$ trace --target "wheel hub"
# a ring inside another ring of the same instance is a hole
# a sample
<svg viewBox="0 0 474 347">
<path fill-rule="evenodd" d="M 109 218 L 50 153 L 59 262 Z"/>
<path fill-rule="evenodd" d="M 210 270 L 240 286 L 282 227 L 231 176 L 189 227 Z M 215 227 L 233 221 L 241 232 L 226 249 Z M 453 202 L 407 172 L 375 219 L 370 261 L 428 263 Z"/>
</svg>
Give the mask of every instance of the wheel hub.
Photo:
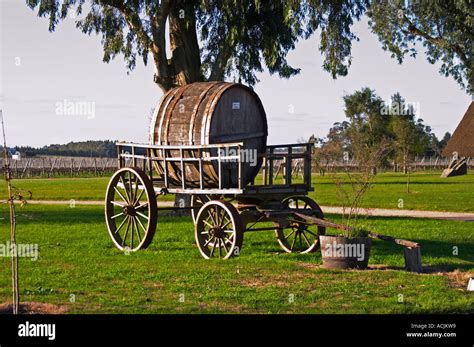
<svg viewBox="0 0 474 347">
<path fill-rule="evenodd" d="M 123 211 L 125 215 L 135 216 L 136 214 L 135 208 L 133 206 L 129 205 L 123 207 Z"/>
<path fill-rule="evenodd" d="M 209 232 L 210 235 L 219 238 L 223 238 L 225 234 L 224 230 L 222 228 L 218 227 L 213 227 L 215 228 L 211 228 Z"/>
</svg>

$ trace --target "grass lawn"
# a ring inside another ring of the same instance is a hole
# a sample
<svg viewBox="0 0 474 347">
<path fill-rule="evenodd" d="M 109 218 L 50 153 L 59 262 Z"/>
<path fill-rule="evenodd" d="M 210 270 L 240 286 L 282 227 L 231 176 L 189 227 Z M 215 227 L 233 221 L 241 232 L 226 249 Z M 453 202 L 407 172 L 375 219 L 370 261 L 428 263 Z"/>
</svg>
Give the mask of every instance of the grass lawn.
<svg viewBox="0 0 474 347">
<path fill-rule="evenodd" d="M 474 212 L 474 172 L 468 175 L 446 179 L 440 178 L 438 172 L 434 173 L 419 172 L 411 175 L 410 193 L 406 193 L 406 176 L 402 174 L 384 173 L 377 175 L 374 186 L 366 195 L 362 207 L 390 208 L 397 209 L 401 200 L 404 209 L 470 212 Z M 33 191 L 33 200 L 103 200 L 109 177 L 100 177 L 98 178 L 66 178 L 44 179 L 29 179 L 15 180 L 14 184 L 18 187 Z M 316 190 L 309 195 L 321 205 L 339 206 L 340 202 L 333 179 L 329 175 L 323 176 L 313 175 L 313 185 Z M 0 185 L 0 196 L 6 197 L 5 185 Z M 163 200 L 174 200 L 174 195 L 167 195 L 159 198 Z M 345 177 L 343 173 L 339 177 Z"/>
<path fill-rule="evenodd" d="M 365 207 L 418 210 L 474 212 L 474 172 L 464 176 L 440 178 L 440 172 L 419 172 L 410 175 L 410 193 L 407 193 L 407 176 L 399 173 L 383 173 L 376 176 L 372 189 L 368 191 L 361 206 Z M 326 176 L 313 175 L 312 181 L 315 191 L 309 194 L 320 204 L 336 206 L 340 205 L 333 178 Z M 403 207 L 399 207 L 399 202 L 403 202 Z"/>
<path fill-rule="evenodd" d="M 194 244 L 193 227 L 190 218 L 159 217 L 158 229 L 153 242 L 147 250 L 125 255 L 114 248 L 106 230 L 102 208 L 98 206 L 77 206 L 73 208 L 43 205 L 28 205 L 18 209 L 18 243 L 39 243 L 40 255 L 38 261 L 20 258 L 21 300 L 45 302 L 67 306 L 70 313 L 353 313 L 420 313 L 455 312 L 474 313 L 474 293 L 465 291 L 467 283 L 465 276 L 474 272 L 474 248 L 473 223 L 450 221 L 392 218 L 371 218 L 366 221 L 367 226 L 380 233 L 414 240 L 422 244 L 423 263 L 429 273 L 414 274 L 403 271 L 403 257 L 401 247 L 380 241 L 374 241 L 370 263 L 375 269 L 364 271 L 332 271 L 319 268 L 321 261 L 320 253 L 301 255 L 286 254 L 279 247 L 272 232 L 250 233 L 245 235 L 241 257 L 226 260 L 203 260 Z M 0 302 L 10 301 L 10 258 L 0 257 Z M 0 208 L 0 242 L 5 243 L 9 234 L 7 225 L 8 209 L 4 203 Z M 453 247 L 457 247 L 459 255 L 453 255 Z M 75 295 L 75 303 L 70 302 L 71 294 Z M 90 197 L 85 188 L 82 196 Z M 95 180 L 98 186 L 104 181 Z M 68 192 L 62 187 L 63 195 Z M 328 216 L 337 221 L 338 217 Z"/>
</svg>

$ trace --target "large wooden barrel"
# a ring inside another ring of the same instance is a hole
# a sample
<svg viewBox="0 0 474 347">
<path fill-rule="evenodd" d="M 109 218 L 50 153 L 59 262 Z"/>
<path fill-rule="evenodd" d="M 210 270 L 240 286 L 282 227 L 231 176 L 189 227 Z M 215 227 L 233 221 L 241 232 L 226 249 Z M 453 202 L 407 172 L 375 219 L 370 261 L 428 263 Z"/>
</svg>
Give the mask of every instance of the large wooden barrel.
<svg viewBox="0 0 474 347">
<path fill-rule="evenodd" d="M 235 142 L 243 142 L 246 155 L 244 174 L 245 185 L 251 182 L 257 174 L 261 165 L 261 159 L 257 159 L 256 155 L 265 152 L 267 133 L 267 124 L 265 111 L 259 98 L 253 90 L 241 84 L 222 82 L 198 82 L 173 89 L 166 93 L 161 99 L 155 110 L 150 129 L 150 143 L 162 145 L 200 145 Z M 223 187 L 237 187 L 238 175 L 237 163 L 224 163 L 221 169 Z M 205 164 L 203 168 L 205 188 L 218 187 L 218 166 L 216 160 Z M 199 178 L 198 163 L 185 165 L 186 186 L 193 187 L 199 186 Z M 181 185 L 182 177 L 180 162 L 170 162 L 167 167 L 170 184 Z M 169 150 L 167 156 L 180 156 L 179 151 Z M 156 164 L 156 168 L 162 175 L 164 171 L 163 165 Z M 196 156 L 196 152 L 185 151 L 183 156 Z M 161 151 L 157 151 L 157 156 L 162 156 Z M 207 155 L 216 155 L 217 151 Z"/>
</svg>

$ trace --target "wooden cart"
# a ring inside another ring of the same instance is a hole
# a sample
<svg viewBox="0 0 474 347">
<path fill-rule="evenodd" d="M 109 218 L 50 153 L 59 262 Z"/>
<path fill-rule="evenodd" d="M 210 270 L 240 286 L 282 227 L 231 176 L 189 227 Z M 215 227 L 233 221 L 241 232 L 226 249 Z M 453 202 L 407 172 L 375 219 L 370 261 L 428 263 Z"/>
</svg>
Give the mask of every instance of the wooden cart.
<svg viewBox="0 0 474 347">
<path fill-rule="evenodd" d="M 286 252 L 304 253 L 313 252 L 319 248 L 319 235 L 325 234 L 325 228 L 309 222 L 296 214 L 323 218 L 323 212 L 316 202 L 306 195 L 313 190 L 311 183 L 311 144 L 268 145 L 264 153 L 257 154 L 262 169 L 255 182 L 246 183 L 245 169 L 249 168 L 243 142 L 232 143 L 204 145 L 169 146 L 127 143 L 117 143 L 119 168 L 111 178 L 106 191 L 105 206 L 106 223 L 112 240 L 118 249 L 132 251 L 146 248 L 152 240 L 156 229 L 159 210 L 190 210 L 195 226 L 195 240 L 203 258 L 217 257 L 226 259 L 240 254 L 245 232 L 270 230 L 275 232 L 279 244 Z M 191 206 L 161 207 L 157 202 L 159 195 L 178 194 L 191 194 Z M 283 174 L 277 182 L 275 177 L 277 161 Z M 301 177 L 291 177 L 296 164 L 301 171 Z M 209 164 L 213 167 L 217 177 L 209 178 Z M 238 179 L 229 179 L 230 175 Z"/>
</svg>

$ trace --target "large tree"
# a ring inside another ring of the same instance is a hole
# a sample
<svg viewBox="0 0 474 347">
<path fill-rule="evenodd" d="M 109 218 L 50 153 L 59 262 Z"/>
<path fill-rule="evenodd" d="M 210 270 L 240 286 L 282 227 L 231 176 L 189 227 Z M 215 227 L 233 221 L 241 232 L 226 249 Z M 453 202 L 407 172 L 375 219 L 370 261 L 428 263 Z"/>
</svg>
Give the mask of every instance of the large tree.
<svg viewBox="0 0 474 347">
<path fill-rule="evenodd" d="M 388 128 L 392 135 L 393 140 L 392 145 L 394 163 L 396 168 L 398 163 L 402 163 L 404 174 L 408 173 L 409 164 L 414 155 L 422 154 L 430 148 L 432 137 L 431 128 L 425 125 L 422 119 L 416 119 L 414 107 L 406 103 L 404 98 L 398 92 L 392 96 L 391 103 L 385 106 L 383 110 L 387 110 L 390 117 Z"/>
<path fill-rule="evenodd" d="M 392 139 L 392 135 L 388 129 L 388 125 L 390 121 L 390 116 L 384 112 L 384 102 L 375 92 L 369 88 L 364 88 L 359 91 L 356 91 L 352 94 L 343 97 L 345 105 L 345 114 L 349 121 L 349 125 L 347 129 L 347 135 L 350 141 L 353 154 L 357 160 L 358 164 L 362 166 L 369 162 L 374 165 L 373 170 L 375 172 L 377 166 L 384 163 L 386 159 L 385 154 L 389 143 Z M 380 153 L 379 157 L 375 159 L 375 153 Z"/>
<path fill-rule="evenodd" d="M 472 47 L 473 27 L 472 0 L 405 1 L 401 0 L 305 0 L 298 1 L 223 0 L 26 0 L 29 7 L 36 10 L 39 16 L 49 18 L 49 30 L 54 31 L 58 23 L 72 12 L 77 15 L 77 27 L 87 34 L 96 33 L 101 35 L 104 52 L 103 59 L 106 63 L 118 55 L 123 55 L 129 70 L 133 70 L 139 57 L 146 64 L 151 57 L 155 68 L 154 80 L 164 90 L 196 81 L 221 80 L 233 76 L 250 85 L 257 83 L 256 74 L 266 66 L 271 73 L 287 78 L 299 73 L 299 69 L 288 64 L 286 58 L 288 52 L 294 48 L 297 40 L 310 38 L 317 30 L 320 35 L 319 48 L 324 58 L 323 69 L 329 72 L 333 78 L 346 75 L 351 62 L 351 43 L 358 38 L 351 30 L 353 23 L 366 13 L 370 19 L 370 26 L 380 39 L 384 49 L 388 49 L 401 62 L 406 54 L 416 55 L 415 42 L 421 41 L 426 47 L 429 62 L 441 61 L 441 73 L 452 76 L 462 86 L 472 92 L 473 51 Z M 166 49 L 168 43 L 172 55 L 167 56 Z"/>
<path fill-rule="evenodd" d="M 49 30 L 54 31 L 59 21 L 66 18 L 72 10 L 77 16 L 77 27 L 87 34 L 96 33 L 101 35 L 104 53 L 103 60 L 108 62 L 120 54 L 124 56 L 128 69 L 133 70 L 139 56 L 146 65 L 150 56 L 155 66 L 154 80 L 165 91 L 173 87 L 198 81 L 213 80 L 222 80 L 232 74 L 251 86 L 257 82 L 256 73 L 262 71 L 265 65 L 271 73 L 287 78 L 298 73 L 299 69 L 290 66 L 285 59 L 288 51 L 294 48 L 298 39 L 310 37 L 317 29 L 321 29 L 320 49 L 325 58 L 323 68 L 331 73 L 333 77 L 346 74 L 351 60 L 351 43 L 356 37 L 350 30 L 354 18 L 358 19 L 365 10 L 365 2 L 352 0 L 334 1 L 276 1 L 242 0 L 223 1 L 217 0 L 161 0 L 27 0 L 27 4 L 38 11 L 38 15 L 49 17 Z M 171 56 L 167 56 L 166 47 L 168 43 L 171 50 Z"/>
</svg>

